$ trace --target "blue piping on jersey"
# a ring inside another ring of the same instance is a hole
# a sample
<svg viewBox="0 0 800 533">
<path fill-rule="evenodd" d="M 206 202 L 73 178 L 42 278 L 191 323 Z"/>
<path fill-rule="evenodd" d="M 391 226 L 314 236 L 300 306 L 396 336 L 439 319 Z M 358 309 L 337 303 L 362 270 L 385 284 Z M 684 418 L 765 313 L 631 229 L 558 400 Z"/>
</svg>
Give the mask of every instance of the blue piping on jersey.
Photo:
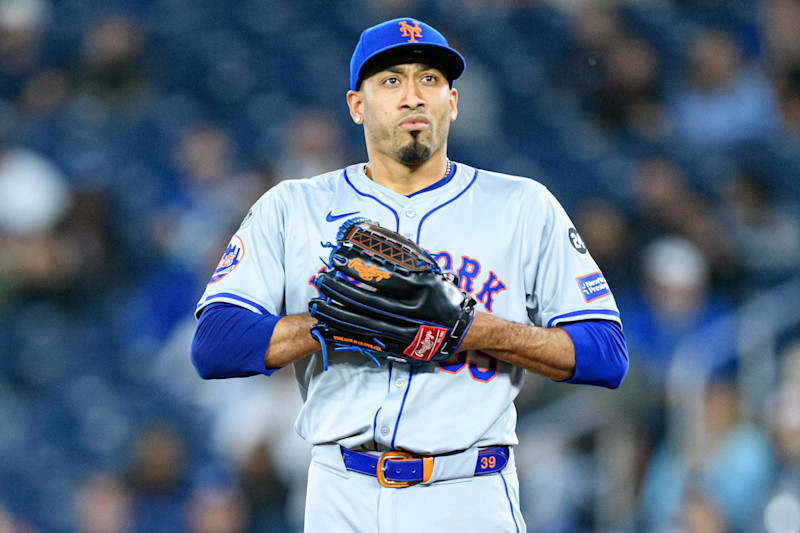
<svg viewBox="0 0 800 533">
<path fill-rule="evenodd" d="M 419 224 L 416 242 L 419 244 L 421 232 L 422 225 L 427 217 L 439 209 L 445 206 L 459 198 L 462 195 L 474 184 L 478 175 L 478 170 L 476 170 L 472 179 L 468 185 L 458 194 L 451 199 L 445 202 L 434 208 L 424 215 L 421 219 Z"/>
<path fill-rule="evenodd" d="M 373 442 L 375 443 L 375 447 L 377 450 L 376 433 L 377 423 L 377 419 L 378 415 L 382 408 L 380 406 L 376 413 L 373 423 Z M 391 389 L 391 381 L 393 369 L 393 363 L 389 361 L 389 369 L 387 387 L 387 396 Z"/>
<path fill-rule="evenodd" d="M 437 182 L 422 189 L 413 193 L 406 195 L 409 199 L 413 197 L 420 194 L 431 191 L 444 186 L 452 180 L 456 172 L 456 164 L 452 162 L 451 170 L 448 175 L 443 178 Z"/>
<path fill-rule="evenodd" d="M 548 321 L 547 327 L 551 327 L 555 321 L 566 318 L 576 317 L 577 316 L 594 315 L 598 314 L 603 315 L 608 315 L 620 318 L 620 314 L 616 311 L 608 310 L 596 309 L 598 310 L 585 310 L 568 313 L 554 317 Z"/>
<path fill-rule="evenodd" d="M 407 387 L 405 392 L 403 398 L 396 422 L 394 431 L 391 443 L 391 447 L 394 448 L 395 446 L 395 440 L 400 420 L 406 400 L 413 374 L 413 366 L 409 366 L 409 371 Z"/>
<path fill-rule="evenodd" d="M 377 419 L 378 415 L 383 407 L 379 407 L 375 414 L 374 420 L 373 423 L 373 449 L 377 449 L 376 435 Z"/>
<path fill-rule="evenodd" d="M 503 482 L 506 494 L 510 507 L 512 519 L 513 519 L 517 533 L 519 533 L 519 527 L 515 517 L 513 504 L 510 497 L 507 484 L 501 471 L 500 476 Z"/>
<path fill-rule="evenodd" d="M 346 168 L 343 172 L 345 180 L 356 193 L 360 195 L 374 200 L 385 207 L 391 211 L 395 218 L 396 222 L 396 229 L 395 231 L 399 233 L 399 216 L 397 212 L 391 207 L 374 196 L 364 193 L 360 191 L 353 185 L 348 176 Z"/>
<path fill-rule="evenodd" d="M 272 314 L 267 309 L 260 305 L 256 303 L 246 299 L 240 296 L 230 293 L 219 293 L 207 297 L 204 301 L 197 305 L 198 309 L 204 305 L 208 304 L 211 299 L 218 298 L 227 298 L 235 300 L 240 302 L 245 303 L 259 310 L 262 314 L 272 316 Z"/>
</svg>

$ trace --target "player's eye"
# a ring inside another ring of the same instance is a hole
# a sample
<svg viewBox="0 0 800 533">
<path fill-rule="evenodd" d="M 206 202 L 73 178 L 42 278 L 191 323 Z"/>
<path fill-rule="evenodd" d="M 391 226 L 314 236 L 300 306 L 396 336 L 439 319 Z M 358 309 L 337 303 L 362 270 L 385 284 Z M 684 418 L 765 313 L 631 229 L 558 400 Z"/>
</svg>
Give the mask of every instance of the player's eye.
<svg viewBox="0 0 800 533">
<path fill-rule="evenodd" d="M 384 85 L 395 85 L 399 83 L 399 79 L 395 77 L 388 77 L 390 78 L 386 78 L 383 82 Z"/>
<path fill-rule="evenodd" d="M 429 83 L 435 83 L 438 79 L 436 75 L 432 74 L 426 74 L 422 77 L 422 81 Z"/>
</svg>

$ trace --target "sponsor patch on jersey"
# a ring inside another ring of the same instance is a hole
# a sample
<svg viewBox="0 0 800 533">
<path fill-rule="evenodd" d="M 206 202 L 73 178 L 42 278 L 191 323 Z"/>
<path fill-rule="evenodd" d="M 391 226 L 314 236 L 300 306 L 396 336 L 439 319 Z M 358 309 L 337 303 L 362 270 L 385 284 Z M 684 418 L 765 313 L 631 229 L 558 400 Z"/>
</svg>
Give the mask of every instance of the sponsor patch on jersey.
<svg viewBox="0 0 800 533">
<path fill-rule="evenodd" d="M 236 268 L 242 260 L 245 252 L 243 243 L 238 235 L 234 235 L 227 247 L 214 273 L 208 283 L 214 283 L 220 280 Z"/>
<path fill-rule="evenodd" d="M 575 228 L 570 228 L 568 234 L 569 240 L 571 244 L 579 253 L 584 254 L 588 251 L 582 239 Z"/>
<path fill-rule="evenodd" d="M 360 258 L 354 258 L 348 262 L 347 266 L 355 271 L 363 281 L 370 281 L 379 282 L 385 279 L 389 279 L 391 275 L 387 272 L 382 270 L 375 265 L 365 265 Z"/>
<path fill-rule="evenodd" d="M 598 271 L 598 272 L 575 278 L 581 291 L 584 301 L 588 303 L 611 294 L 611 292 L 607 282 L 602 272 Z"/>
<path fill-rule="evenodd" d="M 447 330 L 443 328 L 431 326 L 420 326 L 414 341 L 405 349 L 403 353 L 408 356 L 423 361 L 429 361 L 437 351 L 444 339 Z"/>
</svg>

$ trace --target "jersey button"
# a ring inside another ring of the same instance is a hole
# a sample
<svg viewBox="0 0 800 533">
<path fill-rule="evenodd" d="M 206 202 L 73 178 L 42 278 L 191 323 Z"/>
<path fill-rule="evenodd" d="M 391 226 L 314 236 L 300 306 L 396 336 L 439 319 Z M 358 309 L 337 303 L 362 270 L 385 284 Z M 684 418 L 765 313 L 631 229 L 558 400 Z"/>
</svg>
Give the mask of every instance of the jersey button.
<svg viewBox="0 0 800 533">
<path fill-rule="evenodd" d="M 395 384 L 397 388 L 401 388 L 404 384 L 404 380 L 402 378 L 398 378 L 397 380 L 396 378 Z"/>
<path fill-rule="evenodd" d="M 404 213 L 408 218 L 412 218 L 416 216 L 416 211 L 412 208 L 407 208 Z"/>
<path fill-rule="evenodd" d="M 414 234 L 412 233 L 406 233 L 405 236 L 406 237 L 411 240 L 414 240 Z"/>
<path fill-rule="evenodd" d="M 381 428 L 381 433 L 383 436 L 387 436 L 389 434 L 390 430 L 389 428 L 384 426 L 384 427 Z"/>
</svg>

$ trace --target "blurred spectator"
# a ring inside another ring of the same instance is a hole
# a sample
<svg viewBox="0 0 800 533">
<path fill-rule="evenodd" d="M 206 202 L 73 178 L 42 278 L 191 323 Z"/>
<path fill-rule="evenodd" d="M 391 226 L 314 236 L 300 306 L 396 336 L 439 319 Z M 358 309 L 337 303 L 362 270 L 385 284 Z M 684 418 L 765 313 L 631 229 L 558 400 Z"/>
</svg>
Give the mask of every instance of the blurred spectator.
<svg viewBox="0 0 800 533">
<path fill-rule="evenodd" d="M 208 487 L 196 489 L 191 495 L 188 504 L 188 532 L 193 533 L 243 533 L 247 531 L 248 519 L 248 514 L 241 496 L 237 490 L 229 487 Z M 263 531 L 273 531 L 268 525 Z"/>
<path fill-rule="evenodd" d="M 28 237 L 46 232 L 52 229 L 65 218 L 70 206 L 71 192 L 66 178 L 54 164 L 41 155 L 29 150 L 2 146 L 0 150 L 0 213 L 0 232 L 6 235 L 18 237 Z"/>
<path fill-rule="evenodd" d="M 110 475 L 100 474 L 89 477 L 79 490 L 76 499 L 76 533 L 123 533 L 131 531 L 133 519 L 131 504 L 131 496 L 127 488 L 122 481 Z"/>
<path fill-rule="evenodd" d="M 96 20 L 84 35 L 81 52 L 81 65 L 76 78 L 76 90 L 80 96 L 91 100 L 96 113 L 102 109 L 124 113 L 135 111 L 145 103 L 150 89 L 144 58 L 145 37 L 143 29 L 137 20 L 127 16 L 113 15 Z"/>
<path fill-rule="evenodd" d="M 618 9 L 608 2 L 587 2 L 571 13 L 569 20 L 572 30 L 573 42 L 559 68 L 556 72 L 556 84 L 564 89 L 576 92 L 585 104 L 585 111 L 592 113 L 597 111 L 589 107 L 595 103 L 602 89 L 607 59 L 613 48 L 626 37 L 626 29 Z"/>
<path fill-rule="evenodd" d="M 725 201 L 724 208 L 725 226 L 731 237 L 738 263 L 746 269 L 751 281 L 763 286 L 780 281 L 784 277 L 794 272 L 800 264 L 800 223 L 795 212 L 778 202 L 771 182 L 756 173 L 742 170 L 725 184 Z"/>
<path fill-rule="evenodd" d="M 631 359 L 653 384 L 663 384 L 676 349 L 698 332 L 704 332 L 695 352 L 697 369 L 722 369 L 733 361 L 735 330 L 731 322 L 718 322 L 730 309 L 709 287 L 709 274 L 707 261 L 693 244 L 685 239 L 673 236 L 661 238 L 648 245 L 642 253 L 643 279 L 640 292 L 624 305 L 626 338 L 632 354 Z"/>
<path fill-rule="evenodd" d="M 45 31 L 51 19 L 51 5 L 45 0 L 1 0 L 0 6 L 0 94 L 6 97 L 15 97 L 21 88 L 24 78 L 38 67 L 41 56 Z"/>
<path fill-rule="evenodd" d="M 770 492 L 769 502 L 764 509 L 764 522 L 768 533 L 779 533 L 785 531 L 800 531 L 800 343 L 795 343 L 787 348 L 782 355 L 779 387 L 769 402 L 766 418 L 774 438 L 778 460 L 778 472 Z"/>
<path fill-rule="evenodd" d="M 195 330 L 195 317 L 187 317 L 167 341 L 150 370 L 154 380 L 176 397 L 192 403 L 192 412 L 209 414 L 209 439 L 214 452 L 238 466 L 243 494 L 251 509 L 253 527 L 259 528 L 266 516 L 277 532 L 285 525 L 292 531 L 302 525 L 307 471 L 311 447 L 296 434 L 293 424 L 303 403 L 291 368 L 282 370 L 267 378 L 255 378 L 205 381 L 198 379 L 186 351 Z"/>
<path fill-rule="evenodd" d="M 470 62 L 470 67 L 457 81 L 457 89 L 459 93 L 457 120 L 451 126 L 451 133 L 448 139 L 448 147 L 452 146 L 457 149 L 480 153 L 480 147 L 485 146 L 485 142 L 500 142 L 503 134 L 500 127 L 500 118 L 502 111 L 502 102 L 494 97 L 499 90 L 494 78 L 483 64 L 476 59 Z M 450 42 L 451 46 L 458 49 L 459 43 Z"/>
<path fill-rule="evenodd" d="M 243 533 L 248 530 L 250 522 L 250 513 L 244 497 L 239 487 L 236 474 L 225 464 L 217 461 L 201 465 L 193 475 L 192 488 L 186 504 L 186 524 L 188 533 Z"/>
<path fill-rule="evenodd" d="M 157 350 L 157 344 L 165 340 L 178 322 L 190 314 L 196 303 L 199 288 L 207 282 L 227 243 L 252 204 L 265 192 L 270 176 L 262 172 L 239 172 L 234 144 L 229 132 L 218 123 L 202 122 L 189 126 L 179 137 L 173 151 L 173 163 L 175 171 L 174 189 L 149 218 L 149 228 L 155 252 L 154 262 L 139 282 L 139 289 L 128 305 L 130 315 L 126 323 L 129 335 L 135 337 L 151 356 Z"/>
<path fill-rule="evenodd" d="M 608 129 L 652 141 L 664 140 L 669 132 L 666 112 L 662 104 L 662 83 L 659 63 L 654 51 L 645 39 L 625 37 L 618 40 L 607 51 L 605 65 L 605 73 L 597 100 L 592 107 L 596 109 L 601 123 Z"/>
<path fill-rule="evenodd" d="M 343 142 L 343 135 L 340 125 L 329 112 L 319 109 L 306 109 L 295 116 L 288 128 L 284 150 L 285 155 L 277 165 L 276 173 L 279 180 L 309 178 L 322 173 L 334 170 L 349 163 L 345 158 Z"/>
<path fill-rule="evenodd" d="M 181 530 L 184 522 L 184 503 L 186 499 L 185 474 L 186 462 L 186 446 L 182 437 L 175 428 L 167 424 L 159 424 L 144 428 L 134 443 L 133 461 L 128 472 L 128 478 L 133 500 L 134 520 L 134 531 L 153 533 L 157 532 L 170 533 Z"/>
<path fill-rule="evenodd" d="M 691 40 L 688 51 L 686 79 L 675 85 L 668 98 L 675 121 L 677 139 L 696 148 L 730 148 L 745 141 L 763 140 L 776 131 L 779 121 L 774 92 L 768 80 L 757 65 L 746 63 L 734 38 L 724 30 L 705 28 L 698 31 Z"/>
<path fill-rule="evenodd" d="M 202 267 L 205 276 L 208 259 L 221 253 L 214 236 L 228 238 L 246 213 L 247 209 L 264 191 L 254 176 L 238 173 L 235 146 L 228 130 L 216 123 L 206 122 L 193 124 L 183 132 L 174 148 L 173 163 L 177 173 L 176 194 L 172 197 L 152 225 L 156 240 L 166 257 L 187 267 L 192 271 Z"/>
<path fill-rule="evenodd" d="M 106 198 L 101 192 L 88 190 L 72 191 L 64 175 L 48 160 L 39 154 L 28 150 L 7 147 L 0 150 L 0 240 L 5 250 L 0 263 L 0 278 L 6 278 L 11 292 L 17 298 L 68 297 L 72 304 L 78 304 L 91 298 L 94 292 L 103 285 L 110 267 L 108 243 L 109 233 Z"/>
<path fill-rule="evenodd" d="M 65 177 L 50 161 L 38 154 L 29 150 L 0 146 L 0 242 L 5 250 L 0 261 L 0 278 L 4 278 L 12 291 L 17 294 L 38 293 L 49 293 L 60 290 L 69 283 L 75 274 L 72 260 L 78 251 L 58 239 L 57 229 L 69 212 L 72 199 L 72 194 Z"/>
<path fill-rule="evenodd" d="M 678 526 L 682 517 L 687 531 L 710 532 L 717 531 L 748 532 L 763 507 L 767 489 L 774 473 L 774 463 L 769 439 L 762 429 L 739 418 L 737 410 L 738 395 L 734 384 L 724 380 L 711 383 L 705 393 L 705 402 L 701 412 L 691 413 L 703 428 L 703 434 L 698 438 L 687 436 L 679 440 L 662 442 L 653 457 L 646 476 L 641 499 L 643 524 L 647 531 L 666 531 Z"/>
<path fill-rule="evenodd" d="M 250 510 L 252 521 L 251 531 L 269 531 L 278 533 L 290 530 L 287 512 L 290 496 L 290 488 L 277 473 L 274 467 L 275 459 L 267 443 L 262 442 L 255 446 L 240 466 L 242 482 L 242 492 Z"/>
<path fill-rule="evenodd" d="M 693 243 L 700 250 L 710 266 L 710 274 L 714 284 L 735 280 L 738 275 L 738 266 L 733 259 L 729 233 L 715 215 L 707 199 L 691 186 L 680 166 L 674 160 L 661 156 L 651 156 L 640 160 L 635 171 L 634 186 L 635 203 L 634 238 L 638 249 L 660 236 L 671 234 L 680 235 Z"/>
</svg>

